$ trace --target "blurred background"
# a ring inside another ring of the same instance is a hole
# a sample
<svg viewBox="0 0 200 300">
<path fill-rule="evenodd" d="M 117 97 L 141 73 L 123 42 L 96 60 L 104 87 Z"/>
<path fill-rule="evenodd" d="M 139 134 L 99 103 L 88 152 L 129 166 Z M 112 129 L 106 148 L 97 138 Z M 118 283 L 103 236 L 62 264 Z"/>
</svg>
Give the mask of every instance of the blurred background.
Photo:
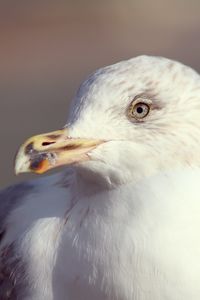
<svg viewBox="0 0 200 300">
<path fill-rule="evenodd" d="M 34 134 L 61 128 L 65 124 L 69 104 L 81 81 L 97 68 L 125 59 L 142 54 L 159 55 L 182 61 L 200 71 L 200 0 L 161 0 L 157 1 L 131 0 L 56 0 L 0 0 L 0 187 L 32 177 L 28 175 L 15 177 L 13 169 L 13 159 L 19 145 L 28 137 Z"/>
</svg>

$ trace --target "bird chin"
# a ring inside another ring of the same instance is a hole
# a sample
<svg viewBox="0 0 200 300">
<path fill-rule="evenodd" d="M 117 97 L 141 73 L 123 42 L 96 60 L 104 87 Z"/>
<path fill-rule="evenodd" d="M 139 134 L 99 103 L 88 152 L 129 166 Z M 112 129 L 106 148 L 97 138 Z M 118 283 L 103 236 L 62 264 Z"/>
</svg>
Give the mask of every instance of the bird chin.
<svg viewBox="0 0 200 300">
<path fill-rule="evenodd" d="M 117 170 L 111 166 L 102 161 L 92 161 L 82 162 L 74 166 L 78 177 L 79 178 L 86 184 L 88 183 L 93 185 L 102 189 L 111 189 L 115 188 L 121 184 L 122 183 L 122 179 L 119 170 Z"/>
</svg>

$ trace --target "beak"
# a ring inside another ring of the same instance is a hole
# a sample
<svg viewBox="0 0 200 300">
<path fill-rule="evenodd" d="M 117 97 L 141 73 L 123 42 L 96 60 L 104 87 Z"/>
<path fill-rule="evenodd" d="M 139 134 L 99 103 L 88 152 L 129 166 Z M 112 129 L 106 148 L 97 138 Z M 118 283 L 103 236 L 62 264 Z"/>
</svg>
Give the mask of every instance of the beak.
<svg viewBox="0 0 200 300">
<path fill-rule="evenodd" d="M 41 174 L 53 168 L 64 165 L 69 165 L 85 161 L 90 160 L 88 153 L 99 145 L 106 141 L 100 140 L 91 139 L 71 138 L 68 134 L 68 129 L 64 127 L 64 129 L 52 132 L 31 137 L 21 146 L 16 156 L 15 161 L 15 173 L 17 174 L 27 172 L 33 172 Z"/>
</svg>

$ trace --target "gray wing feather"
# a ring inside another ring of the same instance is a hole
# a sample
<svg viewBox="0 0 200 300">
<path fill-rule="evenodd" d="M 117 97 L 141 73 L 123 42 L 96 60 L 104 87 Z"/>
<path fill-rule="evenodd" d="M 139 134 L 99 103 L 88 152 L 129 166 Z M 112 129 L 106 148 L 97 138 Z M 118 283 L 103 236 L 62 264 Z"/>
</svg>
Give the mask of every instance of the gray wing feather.
<svg viewBox="0 0 200 300">
<path fill-rule="evenodd" d="M 23 183 L 12 186 L 0 191 L 0 243 L 3 238 L 5 232 L 5 228 L 4 224 L 7 217 L 12 210 L 13 209 L 20 204 L 26 194 L 27 194 L 33 189 L 33 185 L 29 182 L 25 182 Z"/>
<path fill-rule="evenodd" d="M 0 300 L 22 300 L 26 292 L 27 288 L 26 267 L 24 263 L 22 258 L 17 252 L 16 246 L 14 242 L 3 247 L 0 251 Z M 6 233 L 6 225 L 5 227 L 6 220 L 10 212 L 21 203 L 27 194 L 30 193 L 33 188 L 33 184 L 26 182 L 12 186 L 0 191 L 0 245 Z"/>
</svg>

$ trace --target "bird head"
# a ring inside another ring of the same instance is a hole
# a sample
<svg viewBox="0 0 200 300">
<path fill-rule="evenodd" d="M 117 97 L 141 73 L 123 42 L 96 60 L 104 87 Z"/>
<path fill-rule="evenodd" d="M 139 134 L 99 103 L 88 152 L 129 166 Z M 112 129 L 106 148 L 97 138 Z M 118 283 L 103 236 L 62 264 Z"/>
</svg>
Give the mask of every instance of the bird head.
<svg viewBox="0 0 200 300">
<path fill-rule="evenodd" d="M 72 103 L 70 115 L 67 125 L 61 130 L 32 137 L 27 140 L 20 148 L 16 157 L 16 173 L 33 171 L 37 173 L 41 173 L 61 165 L 73 165 L 78 172 L 92 181 L 103 177 L 111 186 L 137 180 L 140 178 L 162 170 L 166 170 L 181 167 L 187 165 L 200 165 L 199 155 L 200 145 L 199 141 L 200 131 L 200 77 L 194 70 L 180 63 L 161 57 L 140 56 L 135 58 L 102 68 L 93 73 L 81 85 Z"/>
</svg>

